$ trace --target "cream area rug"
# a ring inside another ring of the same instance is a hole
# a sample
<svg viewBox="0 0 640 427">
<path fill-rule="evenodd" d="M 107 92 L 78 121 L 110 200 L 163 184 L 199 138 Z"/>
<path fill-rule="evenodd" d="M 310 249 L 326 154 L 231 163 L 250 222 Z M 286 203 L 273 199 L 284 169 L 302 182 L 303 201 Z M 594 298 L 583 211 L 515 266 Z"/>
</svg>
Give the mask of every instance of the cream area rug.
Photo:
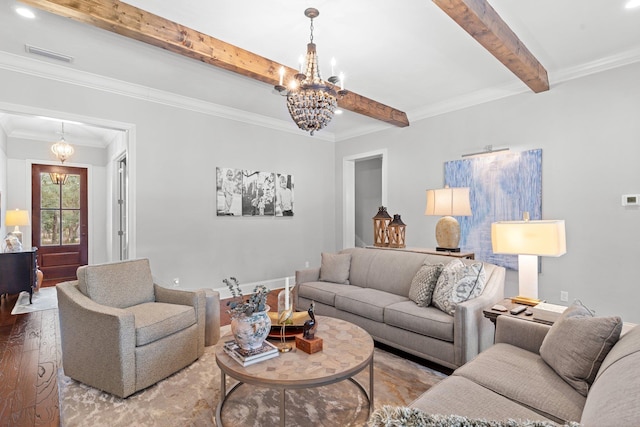
<svg viewBox="0 0 640 427">
<path fill-rule="evenodd" d="M 79 426 L 216 426 L 215 413 L 220 395 L 220 371 L 215 362 L 215 351 L 225 340 L 221 339 L 215 346 L 207 347 L 203 356 L 191 365 L 157 384 L 133 395 L 126 399 L 121 399 L 75 381 L 65 376 L 61 368 L 58 373 L 59 401 L 61 425 L 66 427 Z M 333 385 L 303 390 L 290 390 L 286 392 L 286 410 L 287 426 L 364 426 L 368 418 L 368 405 L 361 391 L 351 381 L 343 381 Z M 374 402 L 376 408 L 386 405 L 406 405 L 446 376 L 443 374 L 380 349 L 376 348 L 374 355 Z M 222 421 L 225 427 L 240 426 L 254 426 L 258 427 L 279 425 L 279 391 L 242 384 L 227 400 L 222 411 Z M 368 390 L 368 370 L 366 369 L 355 377 Z M 235 383 L 227 377 L 227 390 Z M 227 326 L 221 332 L 222 336 L 229 331 Z"/>
<path fill-rule="evenodd" d="M 32 296 L 32 304 L 29 304 L 29 292 L 25 291 L 21 292 L 11 313 L 13 315 L 29 313 L 44 310 L 54 309 L 57 308 L 57 295 L 55 286 L 51 287 L 42 288 Z"/>
</svg>

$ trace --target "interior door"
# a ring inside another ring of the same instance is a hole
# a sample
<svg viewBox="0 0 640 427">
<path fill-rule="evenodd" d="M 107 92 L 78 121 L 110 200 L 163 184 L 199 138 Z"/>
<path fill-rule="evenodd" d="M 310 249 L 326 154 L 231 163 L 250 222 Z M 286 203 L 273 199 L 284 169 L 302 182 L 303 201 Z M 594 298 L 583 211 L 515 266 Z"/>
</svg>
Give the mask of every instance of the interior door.
<svg viewBox="0 0 640 427">
<path fill-rule="evenodd" d="M 33 164 L 32 169 L 32 246 L 38 248 L 38 263 L 46 281 L 75 279 L 77 267 L 88 264 L 88 233 L 87 168 L 82 168 Z"/>
</svg>

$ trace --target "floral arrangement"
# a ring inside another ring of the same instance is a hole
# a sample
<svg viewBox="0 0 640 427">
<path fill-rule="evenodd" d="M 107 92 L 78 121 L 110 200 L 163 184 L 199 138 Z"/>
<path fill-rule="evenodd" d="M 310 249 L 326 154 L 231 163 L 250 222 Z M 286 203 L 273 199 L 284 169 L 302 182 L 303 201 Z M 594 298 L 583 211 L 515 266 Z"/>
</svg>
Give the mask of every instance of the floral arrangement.
<svg viewBox="0 0 640 427">
<path fill-rule="evenodd" d="M 245 302 L 244 297 L 238 281 L 235 277 L 231 277 L 228 279 L 223 279 L 223 283 L 228 287 L 232 295 L 232 299 L 225 304 L 230 308 L 226 311 L 231 315 L 237 315 L 244 314 L 248 317 L 257 312 L 265 311 L 267 307 L 266 302 L 267 296 L 269 293 L 269 289 L 263 285 L 256 285 L 252 293 Z"/>
</svg>

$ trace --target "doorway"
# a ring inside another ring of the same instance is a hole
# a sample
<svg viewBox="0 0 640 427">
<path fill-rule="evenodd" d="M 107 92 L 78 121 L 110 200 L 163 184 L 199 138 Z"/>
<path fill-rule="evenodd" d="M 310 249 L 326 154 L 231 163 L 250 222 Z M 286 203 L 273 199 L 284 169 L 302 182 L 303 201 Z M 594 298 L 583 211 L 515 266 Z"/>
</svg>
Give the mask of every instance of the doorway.
<svg viewBox="0 0 640 427">
<path fill-rule="evenodd" d="M 380 204 L 386 206 L 387 204 L 387 150 L 383 149 L 349 156 L 343 158 L 343 241 L 342 248 L 348 248 L 356 246 L 360 242 L 356 240 L 356 221 L 364 221 L 356 216 L 356 163 L 373 159 L 379 159 L 380 169 Z M 370 228 L 372 225 L 371 218 L 377 213 L 377 210 L 371 213 L 369 220 Z M 366 225 L 363 224 L 361 228 L 366 229 Z M 369 231 L 372 233 L 372 227 Z"/>
<path fill-rule="evenodd" d="M 88 264 L 88 224 L 87 169 L 83 168 L 36 164 L 32 164 L 32 247 L 38 247 L 38 265 L 47 281 L 53 280 L 58 281 L 75 278 L 77 267 Z"/>
</svg>

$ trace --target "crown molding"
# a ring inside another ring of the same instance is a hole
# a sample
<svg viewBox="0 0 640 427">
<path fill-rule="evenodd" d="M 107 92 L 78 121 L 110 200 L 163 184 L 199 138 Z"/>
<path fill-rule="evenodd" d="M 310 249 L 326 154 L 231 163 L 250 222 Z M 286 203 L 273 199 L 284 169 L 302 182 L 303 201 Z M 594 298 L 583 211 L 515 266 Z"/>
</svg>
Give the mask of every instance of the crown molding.
<svg viewBox="0 0 640 427">
<path fill-rule="evenodd" d="M 455 111 L 527 92 L 528 88 L 519 82 L 515 82 L 469 93 L 437 103 L 425 106 L 426 107 L 408 113 L 411 123 Z M 591 62 L 549 73 L 552 85 L 572 80 L 640 62 L 640 48 L 627 51 Z"/>
<path fill-rule="evenodd" d="M 319 135 L 311 136 L 292 126 L 289 121 L 284 121 L 218 104 L 189 97 L 91 73 L 6 52 L 0 50 L 0 68 L 33 76 L 129 97 L 196 112 L 253 125 L 259 126 L 310 138 L 331 142 L 335 142 L 335 135 L 330 132 L 324 132 Z"/>
</svg>

